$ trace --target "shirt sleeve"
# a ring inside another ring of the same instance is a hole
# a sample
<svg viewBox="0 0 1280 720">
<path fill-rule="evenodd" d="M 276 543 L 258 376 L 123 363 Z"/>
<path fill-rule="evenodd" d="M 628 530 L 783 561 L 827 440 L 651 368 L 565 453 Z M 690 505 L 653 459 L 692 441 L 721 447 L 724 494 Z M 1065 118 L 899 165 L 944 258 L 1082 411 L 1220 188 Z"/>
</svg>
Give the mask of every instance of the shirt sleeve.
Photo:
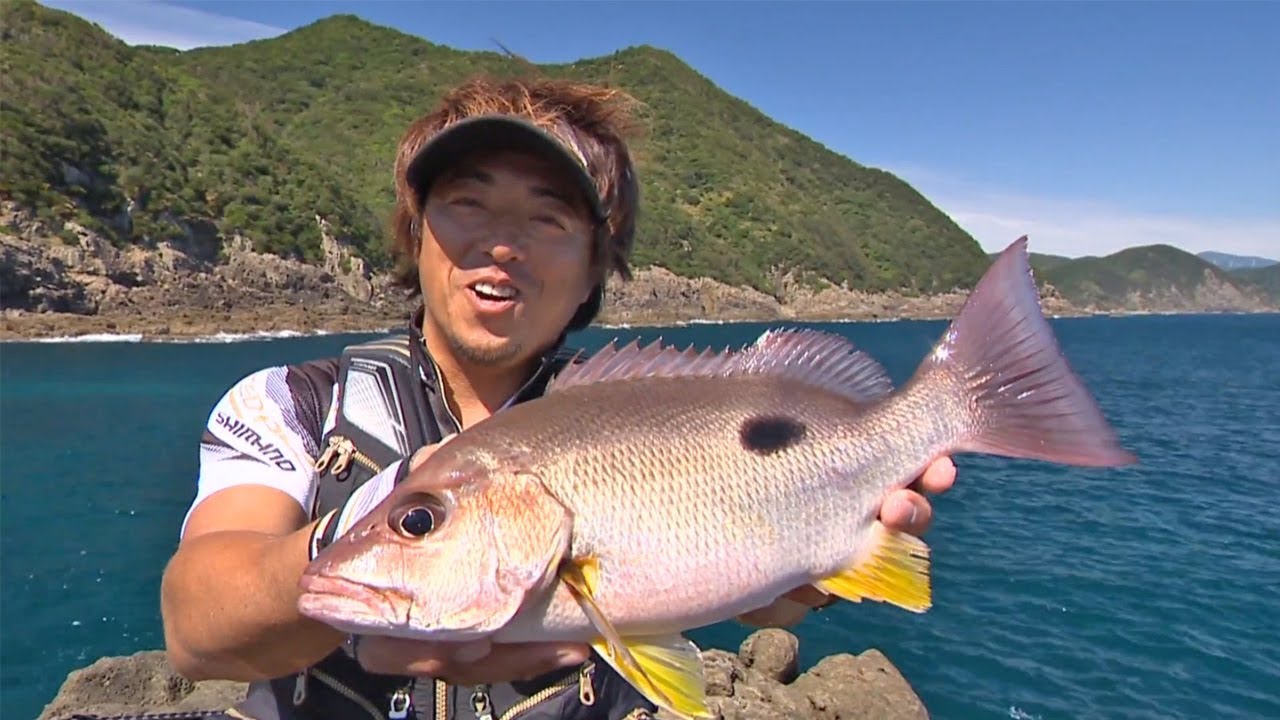
<svg viewBox="0 0 1280 720">
<path fill-rule="evenodd" d="M 210 413 L 199 445 L 199 469 L 196 494 L 181 527 L 183 534 L 192 512 L 200 503 L 218 491 L 238 485 L 258 485 L 275 488 L 294 498 L 306 512 L 310 512 L 316 489 L 315 459 L 318 455 L 324 424 L 335 390 L 331 364 L 315 363 L 301 366 L 276 366 L 257 371 L 236 382 L 217 402 Z"/>
</svg>

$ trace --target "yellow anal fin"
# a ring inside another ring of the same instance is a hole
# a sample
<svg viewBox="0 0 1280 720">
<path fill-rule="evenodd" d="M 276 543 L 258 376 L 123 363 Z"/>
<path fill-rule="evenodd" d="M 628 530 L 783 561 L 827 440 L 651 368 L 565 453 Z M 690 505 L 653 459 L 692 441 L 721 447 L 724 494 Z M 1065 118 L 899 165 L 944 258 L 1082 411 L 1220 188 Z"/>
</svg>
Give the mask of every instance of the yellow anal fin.
<svg viewBox="0 0 1280 720">
<path fill-rule="evenodd" d="M 598 576 L 598 562 L 593 558 L 569 561 L 560 569 L 560 577 L 573 593 L 587 616 L 600 634 L 591 644 L 599 655 L 651 702 L 680 717 L 690 719 L 714 717 L 706 705 L 705 680 L 699 651 L 695 644 L 678 634 L 641 637 L 622 637 L 595 602 L 595 592 Z"/>
<path fill-rule="evenodd" d="M 873 526 L 871 544 L 863 558 L 856 564 L 812 584 L 825 592 L 853 602 L 859 602 L 865 598 L 893 604 L 913 612 L 924 612 L 931 607 L 929 548 L 923 541 L 909 534 L 891 532 L 877 520 Z"/>
<path fill-rule="evenodd" d="M 699 649 L 692 642 L 678 634 L 668 636 L 626 637 L 620 650 L 616 652 L 614 646 L 602 638 L 592 643 L 594 649 L 629 682 L 647 698 L 662 708 L 682 718 L 692 719 L 713 718 L 714 714 L 706 707 L 705 682 Z"/>
</svg>

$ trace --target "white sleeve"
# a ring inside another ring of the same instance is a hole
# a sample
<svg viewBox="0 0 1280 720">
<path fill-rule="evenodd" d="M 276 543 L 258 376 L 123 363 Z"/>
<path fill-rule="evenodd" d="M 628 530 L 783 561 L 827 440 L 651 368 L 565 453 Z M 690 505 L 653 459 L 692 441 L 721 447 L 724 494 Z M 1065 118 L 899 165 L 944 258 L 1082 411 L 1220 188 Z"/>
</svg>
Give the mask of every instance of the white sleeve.
<svg viewBox="0 0 1280 720">
<path fill-rule="evenodd" d="M 238 381 L 219 400 L 210 414 L 200 444 L 197 492 L 182 526 L 183 533 L 191 513 L 198 504 L 216 492 L 233 486 L 253 484 L 275 488 L 293 497 L 306 512 L 310 512 L 316 489 L 315 459 L 319 451 L 323 405 L 331 405 L 333 386 L 318 386 L 315 378 L 293 368 L 280 366 L 257 371 Z"/>
</svg>

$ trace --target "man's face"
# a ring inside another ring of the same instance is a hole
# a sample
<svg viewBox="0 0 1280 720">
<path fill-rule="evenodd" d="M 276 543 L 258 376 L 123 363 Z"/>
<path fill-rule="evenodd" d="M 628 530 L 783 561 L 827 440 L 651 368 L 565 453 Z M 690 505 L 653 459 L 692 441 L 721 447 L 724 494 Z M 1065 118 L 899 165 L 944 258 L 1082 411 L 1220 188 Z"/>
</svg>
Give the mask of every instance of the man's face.
<svg viewBox="0 0 1280 720">
<path fill-rule="evenodd" d="M 423 333 L 434 352 L 449 351 L 462 363 L 508 367 L 530 359 L 556 340 L 595 285 L 591 269 L 592 237 L 588 210 L 579 193 L 545 161 L 528 154 L 507 151 L 472 155 L 434 181 L 426 202 L 418 265 L 426 312 Z"/>
</svg>

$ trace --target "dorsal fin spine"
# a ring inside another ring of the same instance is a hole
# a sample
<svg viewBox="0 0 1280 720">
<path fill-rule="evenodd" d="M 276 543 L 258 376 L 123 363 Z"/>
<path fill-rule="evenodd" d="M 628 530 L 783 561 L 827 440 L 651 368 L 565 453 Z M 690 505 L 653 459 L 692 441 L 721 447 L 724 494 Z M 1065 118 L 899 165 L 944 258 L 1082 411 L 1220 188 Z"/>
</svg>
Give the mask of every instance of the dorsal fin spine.
<svg viewBox="0 0 1280 720">
<path fill-rule="evenodd" d="M 692 344 L 682 350 L 674 346 L 664 346 L 659 338 L 642 347 L 637 339 L 619 349 L 613 340 L 590 358 L 567 368 L 551 382 L 547 392 L 557 392 L 574 386 L 642 378 L 669 377 L 696 377 L 711 378 L 748 375 L 787 378 L 842 395 L 855 402 L 864 403 L 881 398 L 892 391 L 892 384 L 883 367 L 840 335 L 814 330 L 771 330 L 740 351 L 717 352 L 708 347 L 699 353 Z"/>
</svg>

